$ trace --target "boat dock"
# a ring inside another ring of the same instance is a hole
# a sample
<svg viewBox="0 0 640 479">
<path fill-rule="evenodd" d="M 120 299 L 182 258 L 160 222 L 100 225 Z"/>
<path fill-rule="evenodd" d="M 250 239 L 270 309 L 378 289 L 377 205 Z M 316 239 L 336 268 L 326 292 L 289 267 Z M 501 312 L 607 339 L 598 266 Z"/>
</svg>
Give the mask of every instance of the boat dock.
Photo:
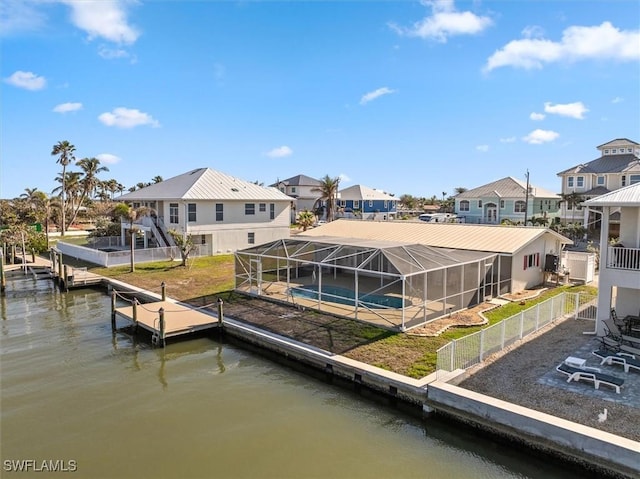
<svg viewBox="0 0 640 479">
<path fill-rule="evenodd" d="M 200 332 L 222 326 L 221 315 L 215 316 L 190 307 L 166 300 L 142 304 L 135 299 L 131 301 L 131 306 L 115 307 L 117 291 L 112 290 L 112 327 L 115 331 L 115 323 L 116 317 L 121 317 L 132 323 L 134 327 L 140 327 L 152 333 L 152 344 L 164 346 L 168 338 Z M 217 305 L 219 312 L 222 307 L 221 302 Z"/>
</svg>

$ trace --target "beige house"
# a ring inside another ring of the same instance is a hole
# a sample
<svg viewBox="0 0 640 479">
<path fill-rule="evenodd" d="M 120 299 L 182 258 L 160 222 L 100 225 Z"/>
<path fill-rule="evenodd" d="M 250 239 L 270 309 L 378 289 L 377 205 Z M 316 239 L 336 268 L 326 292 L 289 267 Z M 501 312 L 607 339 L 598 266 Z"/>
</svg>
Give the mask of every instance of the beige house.
<svg viewBox="0 0 640 479">
<path fill-rule="evenodd" d="M 305 210 L 312 211 L 319 205 L 316 204 L 321 196 L 320 188 L 321 182 L 318 180 L 301 174 L 284 180 L 280 180 L 270 186 L 275 188 L 292 198 L 291 218 L 291 222 L 294 223 L 298 213 Z"/>
<path fill-rule="evenodd" d="M 167 232 L 171 229 L 192 235 L 202 254 L 212 254 L 235 251 L 253 245 L 289 237 L 291 198 L 274 188 L 260 186 L 208 168 L 199 168 L 121 196 L 117 200 L 130 204 L 134 207 L 147 206 L 155 212 L 143 220 L 140 228 L 145 232 L 144 243 L 154 242 L 159 246 L 169 246 L 173 244 Z"/>
</svg>

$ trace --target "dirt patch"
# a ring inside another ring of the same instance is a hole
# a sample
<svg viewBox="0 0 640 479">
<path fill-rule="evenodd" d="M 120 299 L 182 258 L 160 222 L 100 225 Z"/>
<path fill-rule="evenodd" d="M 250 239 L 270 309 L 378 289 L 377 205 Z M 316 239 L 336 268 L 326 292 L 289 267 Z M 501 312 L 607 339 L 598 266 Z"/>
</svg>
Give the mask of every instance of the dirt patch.
<svg viewBox="0 0 640 479">
<path fill-rule="evenodd" d="M 468 327 L 479 326 L 489 323 L 486 319 L 479 314 L 495 308 L 499 306 L 491 303 L 483 303 L 469 309 L 453 313 L 445 317 L 437 319 L 423 326 L 411 330 L 406 334 L 416 336 L 429 336 L 433 337 L 441 334 L 448 329 L 454 327 Z"/>
</svg>

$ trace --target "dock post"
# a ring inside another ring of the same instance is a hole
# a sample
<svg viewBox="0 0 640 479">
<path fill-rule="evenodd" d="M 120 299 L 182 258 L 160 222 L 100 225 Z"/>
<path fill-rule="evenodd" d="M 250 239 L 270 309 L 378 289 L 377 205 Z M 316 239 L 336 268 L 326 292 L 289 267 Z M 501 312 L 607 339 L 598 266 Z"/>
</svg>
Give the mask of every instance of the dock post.
<svg viewBox="0 0 640 479">
<path fill-rule="evenodd" d="M 115 289 L 112 289 L 111 294 L 111 321 L 112 331 L 116 331 L 116 293 Z"/>
<path fill-rule="evenodd" d="M 58 283 L 60 287 L 61 283 L 63 276 L 63 268 L 62 253 L 58 253 L 58 259 L 57 263 L 58 267 Z"/>
<path fill-rule="evenodd" d="M 166 283 L 163 281 L 161 284 L 161 297 L 162 301 L 166 301 Z"/>
<path fill-rule="evenodd" d="M 163 349 L 166 345 L 165 340 L 165 321 L 164 312 L 165 314 L 164 308 L 161 307 L 158 312 L 159 314 L 159 331 L 160 339 Z"/>
<path fill-rule="evenodd" d="M 220 298 L 217 299 L 218 319 L 218 324 L 220 331 L 222 331 L 223 321 L 223 300 Z"/>
<path fill-rule="evenodd" d="M 6 279 L 4 269 L 4 250 L 3 248 L 2 253 L 0 260 L 0 293 L 4 293 L 6 288 Z"/>
<path fill-rule="evenodd" d="M 64 265 L 63 268 L 64 274 L 63 281 L 64 282 L 60 285 L 65 287 L 64 288 L 67 292 L 69 288 L 69 286 L 68 265 Z"/>
<path fill-rule="evenodd" d="M 132 307 L 132 318 L 134 325 L 134 331 L 137 331 L 137 324 L 138 326 L 137 317 L 137 298 L 134 297 L 131 301 Z"/>
</svg>

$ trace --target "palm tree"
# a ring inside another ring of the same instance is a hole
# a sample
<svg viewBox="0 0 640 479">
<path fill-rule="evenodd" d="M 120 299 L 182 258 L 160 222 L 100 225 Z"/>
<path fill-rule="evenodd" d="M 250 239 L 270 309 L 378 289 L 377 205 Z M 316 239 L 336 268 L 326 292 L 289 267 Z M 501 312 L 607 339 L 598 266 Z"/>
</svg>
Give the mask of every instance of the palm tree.
<svg viewBox="0 0 640 479">
<path fill-rule="evenodd" d="M 65 140 L 59 142 L 55 145 L 53 147 L 51 154 L 53 156 L 59 156 L 57 162 L 62 165 L 62 190 L 61 194 L 62 206 L 62 221 L 61 236 L 65 236 L 66 226 L 66 219 L 65 215 L 66 203 L 66 186 L 65 182 L 66 176 L 66 167 L 75 159 L 73 154 L 75 151 L 75 146 Z"/>
<path fill-rule="evenodd" d="M 320 185 L 312 190 L 320 192 L 320 198 L 315 202 L 318 204 L 323 201 L 326 203 L 326 218 L 327 222 L 333 221 L 336 203 L 336 199 L 339 187 L 340 177 L 335 177 L 333 178 L 326 174 L 320 181 Z M 314 206 L 314 210 L 316 210 L 316 204 Z"/>
<path fill-rule="evenodd" d="M 104 171 L 109 171 L 107 167 L 100 166 L 100 160 L 96 158 L 83 158 L 76 163 L 77 166 L 80 166 L 83 171 L 84 175 L 78 182 L 81 187 L 81 191 L 79 200 L 75 208 L 70 224 L 73 224 L 83 203 L 86 198 L 91 198 L 100 182 L 101 181 L 97 178 L 97 174 Z"/>
<path fill-rule="evenodd" d="M 114 214 L 128 221 L 129 225 L 130 243 L 130 272 L 135 272 L 135 266 L 134 253 L 135 247 L 135 235 L 139 230 L 134 223 L 139 218 L 150 212 L 150 209 L 146 207 L 134 208 L 131 206 L 124 203 L 118 203 L 114 208 Z"/>
<path fill-rule="evenodd" d="M 316 219 L 314 214 L 310 211 L 306 209 L 299 213 L 297 222 L 299 226 L 303 227 L 303 231 L 305 231 L 311 226 L 315 223 Z"/>
<path fill-rule="evenodd" d="M 158 175 L 152 178 L 152 182 L 155 184 L 159 183 L 163 181 L 163 177 Z"/>
<path fill-rule="evenodd" d="M 456 187 L 454 190 L 456 194 L 460 194 L 465 192 L 469 190 L 468 189 L 464 187 Z"/>
<path fill-rule="evenodd" d="M 561 201 L 567 203 L 567 208 L 572 210 L 572 223 L 575 223 L 575 213 L 576 207 L 584 201 L 584 198 L 578 193 L 574 191 L 574 192 L 563 194 L 561 194 L 562 199 Z"/>
</svg>

